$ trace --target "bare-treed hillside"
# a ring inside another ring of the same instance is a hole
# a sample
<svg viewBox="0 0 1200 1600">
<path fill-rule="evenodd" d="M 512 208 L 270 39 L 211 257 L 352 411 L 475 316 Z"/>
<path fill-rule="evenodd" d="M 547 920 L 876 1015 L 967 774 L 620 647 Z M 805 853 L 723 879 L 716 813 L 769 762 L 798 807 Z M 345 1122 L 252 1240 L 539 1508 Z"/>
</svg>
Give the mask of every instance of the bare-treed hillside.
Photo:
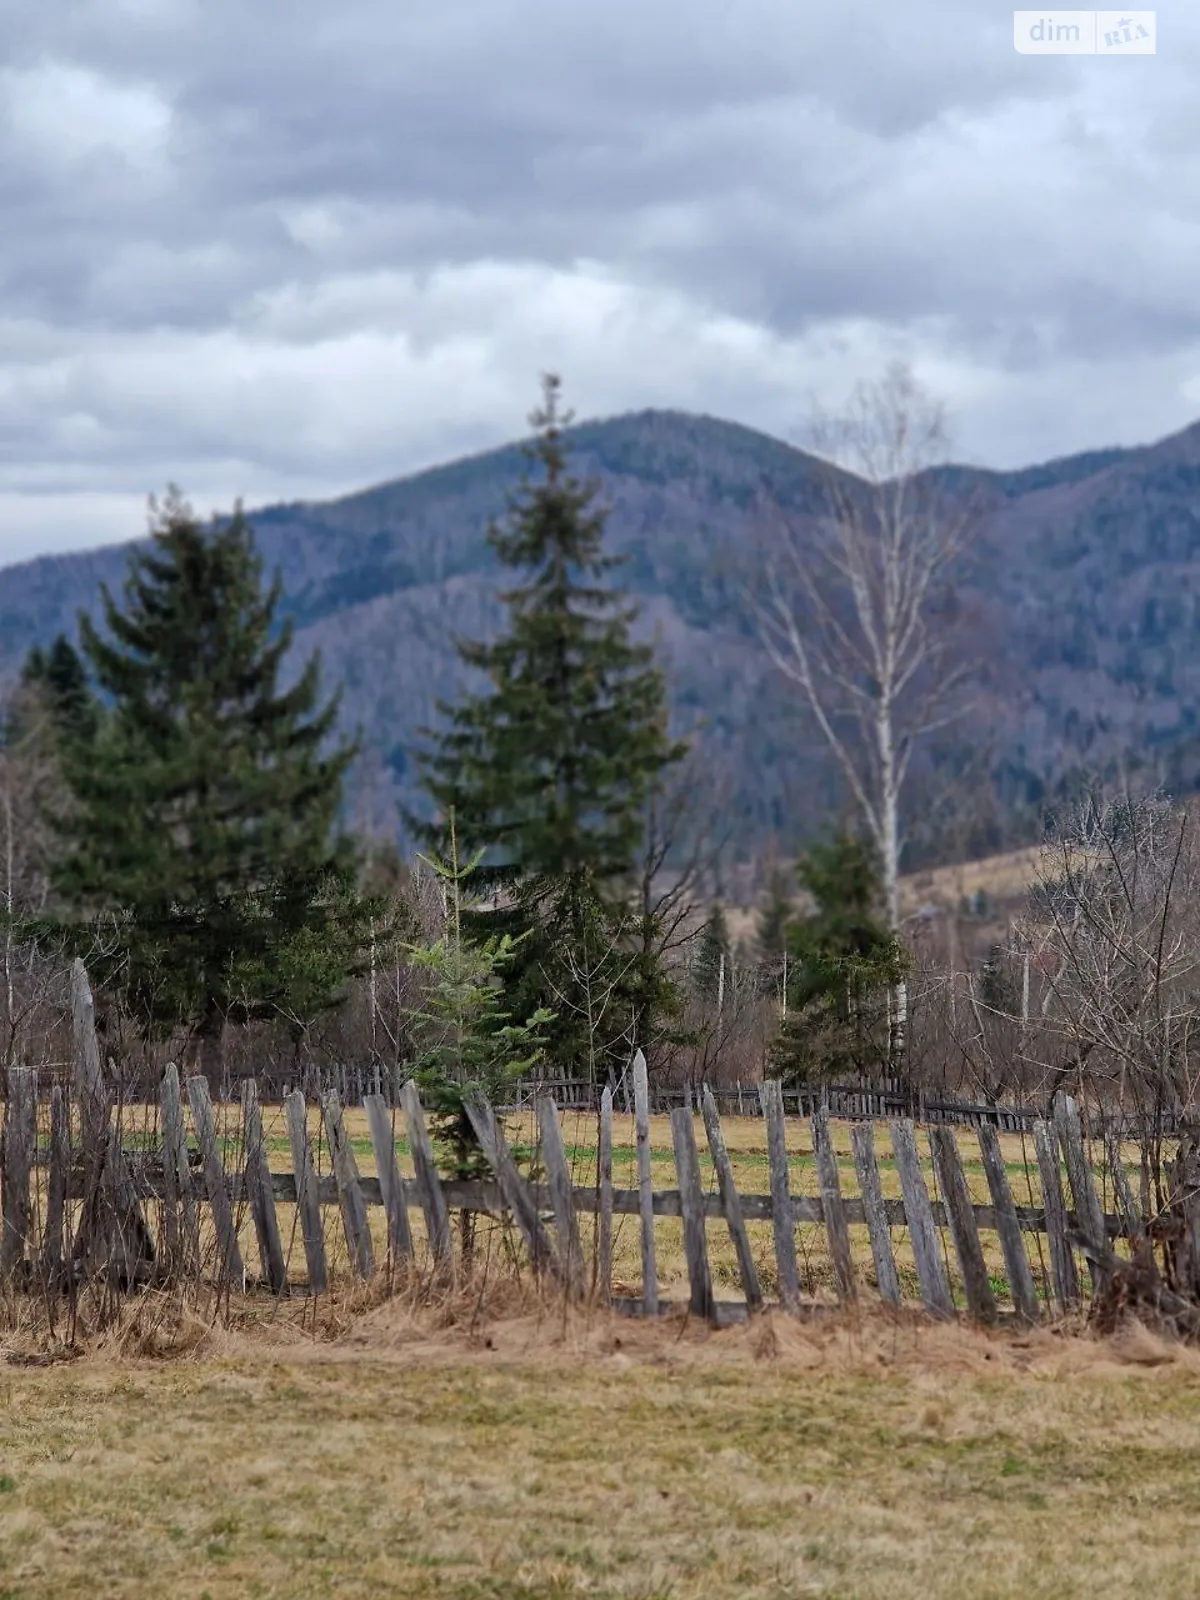
<svg viewBox="0 0 1200 1600">
<path fill-rule="evenodd" d="M 943 771 L 965 766 L 971 774 L 948 819 L 929 810 L 938 773 L 922 773 L 910 797 L 914 860 L 938 861 L 994 851 L 1032 838 L 1038 811 L 1066 775 L 1123 760 L 1182 791 L 1200 782 L 1200 427 L 1146 449 L 1097 452 L 1006 475 L 954 468 L 946 483 L 979 502 L 982 527 L 959 596 L 978 676 L 974 711 L 932 755 Z M 643 629 L 662 649 L 678 725 L 695 735 L 714 791 L 721 793 L 734 859 L 755 860 L 770 842 L 788 852 L 823 826 L 842 803 L 835 774 L 788 687 L 767 664 L 745 603 L 777 510 L 815 538 L 821 503 L 819 468 L 810 456 L 743 427 L 679 413 L 645 412 L 575 428 L 576 468 L 600 481 L 608 504 L 612 547 L 627 558 L 623 579 L 643 605 Z M 281 569 L 299 656 L 321 649 L 328 681 L 344 684 L 344 721 L 360 728 L 375 751 L 377 799 L 414 801 L 412 750 L 418 731 L 461 683 L 453 639 L 485 635 L 501 617 L 484 532 L 518 482 L 524 458 L 511 446 L 334 502 L 261 508 L 252 515 L 268 563 Z M 74 625 L 79 609 L 94 610 L 102 580 L 119 586 L 127 551 L 113 548 L 10 567 L 0 588 L 0 670 L 13 672 L 30 646 Z"/>
</svg>

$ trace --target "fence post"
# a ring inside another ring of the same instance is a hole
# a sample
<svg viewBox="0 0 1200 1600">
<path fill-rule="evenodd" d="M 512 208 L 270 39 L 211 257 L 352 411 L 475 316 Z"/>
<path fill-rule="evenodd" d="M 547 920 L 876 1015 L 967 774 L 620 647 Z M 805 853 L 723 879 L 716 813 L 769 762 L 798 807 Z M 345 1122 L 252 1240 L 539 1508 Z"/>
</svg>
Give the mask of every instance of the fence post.
<svg viewBox="0 0 1200 1600">
<path fill-rule="evenodd" d="M 12 1066 L 8 1072 L 8 1096 L 3 1135 L 3 1180 L 2 1184 L 3 1224 L 0 1240 L 0 1274 L 10 1276 L 23 1266 L 31 1218 L 30 1179 L 34 1160 L 36 1136 L 36 1082 L 33 1069 Z"/>
<path fill-rule="evenodd" d="M 613 1211 L 612 1143 L 613 1139 L 613 1096 L 611 1086 L 606 1086 L 601 1095 L 599 1126 L 598 1169 L 597 1275 L 601 1303 L 607 1306 L 611 1304 Z"/>
</svg>

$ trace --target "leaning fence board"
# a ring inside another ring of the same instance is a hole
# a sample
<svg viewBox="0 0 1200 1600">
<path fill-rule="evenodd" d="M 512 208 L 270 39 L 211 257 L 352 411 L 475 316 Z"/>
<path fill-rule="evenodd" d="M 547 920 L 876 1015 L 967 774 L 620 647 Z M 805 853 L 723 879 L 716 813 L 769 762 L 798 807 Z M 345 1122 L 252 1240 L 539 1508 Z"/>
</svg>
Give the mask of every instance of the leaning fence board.
<svg viewBox="0 0 1200 1600">
<path fill-rule="evenodd" d="M 1046 1229 L 1048 1239 L 1051 1281 L 1054 1298 L 1060 1311 L 1064 1313 L 1079 1305 L 1079 1286 L 1076 1265 L 1067 1232 L 1067 1215 L 1061 1180 L 1058 1149 L 1053 1129 L 1045 1120 L 1037 1119 L 1034 1124 L 1034 1141 L 1040 1176 Z"/>
<path fill-rule="evenodd" d="M 219 1285 L 244 1283 L 245 1275 L 222 1157 L 217 1138 L 214 1116 L 207 1081 L 203 1076 L 192 1076 L 186 1082 L 187 1095 L 200 1149 L 207 1192 L 216 1232 L 218 1255 L 216 1279 Z"/>
<path fill-rule="evenodd" d="M 992 1323 L 996 1316 L 996 1305 L 983 1253 L 966 1178 L 953 1127 L 947 1124 L 930 1129 L 929 1136 L 934 1166 L 946 1209 L 951 1234 L 963 1279 L 968 1311 L 976 1319 Z"/>
<path fill-rule="evenodd" d="M 989 1124 L 980 1124 L 977 1134 L 983 1164 L 996 1214 L 997 1228 L 1006 1265 L 1012 1299 L 1017 1316 L 1025 1323 L 1032 1324 L 1038 1320 L 1039 1310 L 1037 1292 L 1009 1183 L 996 1126 Z"/>
<path fill-rule="evenodd" d="M 413 1242 L 396 1154 L 395 1135 L 390 1112 L 381 1093 L 376 1092 L 366 1095 L 363 1102 L 367 1118 L 382 1200 L 388 1223 L 388 1246 L 393 1262 L 411 1259 L 413 1255 Z"/>
<path fill-rule="evenodd" d="M 611 1087 L 606 1085 L 601 1096 L 599 1126 L 597 1191 L 597 1243 L 596 1268 L 601 1304 L 611 1304 L 612 1294 L 613 1188 L 612 1163 L 613 1129 L 613 1096 Z"/>
<path fill-rule="evenodd" d="M 779 1079 L 769 1079 L 760 1086 L 760 1096 L 767 1134 L 774 1244 L 782 1305 L 790 1312 L 798 1307 L 801 1298 L 795 1240 L 795 1215 L 790 1191 L 782 1090 Z"/>
<path fill-rule="evenodd" d="M 246 1185 L 258 1246 L 261 1272 L 274 1294 L 281 1295 L 287 1292 L 287 1272 L 273 1191 L 256 1084 L 248 1078 L 242 1086 L 243 1138 Z"/>
<path fill-rule="evenodd" d="M 50 1287 L 55 1286 L 62 1271 L 67 1211 L 70 1189 L 71 1145 L 70 1112 L 62 1086 L 54 1085 L 51 1091 L 50 1118 L 50 1141 L 46 1212 L 41 1251 L 41 1270 L 44 1284 Z"/>
<path fill-rule="evenodd" d="M 1077 1105 L 1069 1095 L 1059 1095 L 1054 1106 L 1054 1122 L 1062 1147 L 1072 1194 L 1076 1226 L 1087 1242 L 1086 1256 L 1094 1287 L 1099 1285 L 1104 1273 L 1098 1262 L 1107 1250 L 1103 1213 L 1099 1201 L 1084 1141 Z"/>
<path fill-rule="evenodd" d="M 305 1099 L 300 1090 L 294 1090 L 285 1097 L 284 1103 L 294 1175 L 294 1196 L 297 1207 L 305 1256 L 309 1289 L 312 1294 L 324 1293 L 328 1286 L 328 1274 L 318 1181 L 308 1128 Z"/>
<path fill-rule="evenodd" d="M 191 1203 L 191 1189 L 179 1075 L 175 1063 L 167 1063 L 160 1089 L 162 1120 L 164 1227 L 167 1261 L 172 1270 L 179 1271 L 187 1262 L 198 1258 L 192 1253 L 195 1242 L 195 1219 Z"/>
<path fill-rule="evenodd" d="M 333 1170 L 339 1197 L 339 1207 L 350 1257 L 357 1276 L 365 1280 L 372 1277 L 375 1269 L 372 1239 L 357 1164 L 345 1127 L 340 1097 L 336 1090 L 330 1090 L 324 1097 L 322 1110 Z"/>
<path fill-rule="evenodd" d="M 828 1114 L 822 1107 L 812 1115 L 812 1133 L 826 1232 L 838 1287 L 839 1299 L 844 1302 L 852 1302 L 858 1297 L 848 1227 L 841 1193 L 837 1161 L 830 1131 Z"/>
<path fill-rule="evenodd" d="M 9 1276 L 23 1265 L 31 1218 L 30 1178 L 33 1168 L 36 1138 L 36 1082 L 34 1069 L 13 1066 L 8 1069 L 8 1098 L 3 1136 L 3 1180 L 0 1186 L 3 1209 L 3 1224 L 0 1236 L 0 1273 Z"/>
<path fill-rule="evenodd" d="M 406 1124 L 430 1251 L 436 1264 L 452 1264 L 453 1258 L 449 1215 L 446 1201 L 416 1084 L 411 1079 L 403 1085 L 400 1098 Z"/>
<path fill-rule="evenodd" d="M 670 1116 L 674 1154 L 684 1226 L 684 1244 L 690 1288 L 689 1309 L 691 1314 L 710 1321 L 714 1319 L 714 1300 L 707 1248 L 703 1195 L 692 1111 L 686 1107 L 672 1109 Z"/>
<path fill-rule="evenodd" d="M 923 1300 L 930 1311 L 945 1316 L 953 1316 L 953 1305 L 928 1194 L 920 1168 L 913 1123 L 907 1119 L 899 1119 L 891 1124 L 891 1138 L 901 1184 L 907 1221 Z"/>
<path fill-rule="evenodd" d="M 1144 1237 L 1145 1227 L 1140 1207 L 1135 1197 L 1123 1162 L 1119 1132 L 1110 1129 L 1106 1135 L 1105 1144 L 1107 1163 L 1113 1186 L 1114 1196 L 1122 1221 L 1125 1235 L 1131 1242 Z"/>
<path fill-rule="evenodd" d="M 582 1252 L 574 1203 L 570 1170 L 567 1163 L 557 1106 L 552 1096 L 539 1096 L 536 1103 L 542 1158 L 550 1191 L 555 1222 L 558 1256 L 564 1281 L 573 1293 L 582 1293 Z"/>
<path fill-rule="evenodd" d="M 634 1055 L 633 1070 L 635 1130 L 640 1206 L 640 1233 L 643 1293 L 643 1308 L 647 1316 L 657 1315 L 658 1296 L 650 1138 L 648 1072 L 645 1056 L 640 1049 Z"/>
<path fill-rule="evenodd" d="M 901 1295 L 892 1245 L 888 1214 L 885 1205 L 875 1151 L 873 1126 L 868 1122 L 853 1124 L 850 1131 L 851 1143 L 863 1209 L 868 1229 L 878 1289 L 882 1297 L 892 1303 L 900 1303 Z"/>
<path fill-rule="evenodd" d="M 717 1179 L 720 1198 L 738 1262 L 740 1276 L 748 1308 L 752 1312 L 761 1309 L 763 1302 L 762 1292 L 730 1160 L 715 1100 L 709 1087 L 705 1085 L 702 1092 L 702 1110 L 710 1152 Z"/>
<path fill-rule="evenodd" d="M 516 1167 L 503 1132 L 490 1106 L 485 1101 L 465 1100 L 464 1108 L 480 1145 L 498 1181 L 501 1192 L 526 1244 L 536 1277 L 548 1269 L 565 1282 L 563 1268 L 555 1259 L 551 1245 L 543 1227 L 536 1202 L 528 1186 Z"/>
</svg>

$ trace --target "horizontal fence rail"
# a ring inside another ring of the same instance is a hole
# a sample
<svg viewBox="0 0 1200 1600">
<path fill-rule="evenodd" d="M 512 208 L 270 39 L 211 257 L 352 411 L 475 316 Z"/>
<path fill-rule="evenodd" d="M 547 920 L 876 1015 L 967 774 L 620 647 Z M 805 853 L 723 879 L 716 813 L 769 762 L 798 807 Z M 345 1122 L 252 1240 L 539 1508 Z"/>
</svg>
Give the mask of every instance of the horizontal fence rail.
<svg viewBox="0 0 1200 1600">
<path fill-rule="evenodd" d="M 514 1111 L 468 1100 L 466 1110 L 486 1177 L 451 1178 L 440 1171 L 436 1129 L 412 1080 L 391 1094 L 368 1086 L 358 1107 L 330 1086 L 313 1106 L 294 1088 L 274 1107 L 256 1082 L 243 1082 L 239 1100 L 214 1103 L 207 1079 L 166 1068 L 156 1105 L 117 1105 L 102 1070 L 86 973 L 76 964 L 74 1084 L 40 1085 L 33 1069 L 10 1068 L 0 1145 L 0 1274 L 10 1286 L 54 1297 L 98 1281 L 124 1294 L 149 1283 L 192 1282 L 224 1292 L 319 1296 L 339 1277 L 368 1281 L 384 1271 L 455 1281 L 479 1265 L 476 1221 L 487 1218 L 509 1235 L 504 1259 L 565 1296 L 651 1317 L 675 1305 L 659 1293 L 670 1279 L 669 1246 L 690 1313 L 718 1325 L 776 1302 L 795 1313 L 822 1304 L 857 1304 L 864 1289 L 893 1304 L 919 1303 L 933 1316 L 1032 1322 L 1081 1307 L 1084 1287 L 1103 1294 L 1123 1260 L 1154 1240 L 1183 1253 L 1187 1274 L 1200 1275 L 1189 1254 L 1200 1237 L 1200 1185 L 1181 1158 L 1169 1198 L 1152 1211 L 1149 1150 L 1129 1162 L 1115 1131 L 1089 1141 L 1076 1102 L 1064 1095 L 1024 1133 L 983 1119 L 968 1133 L 934 1117 L 927 1128 L 910 1116 L 849 1118 L 849 1152 L 836 1097 L 791 1098 L 777 1080 L 737 1092 L 737 1123 L 710 1087 L 670 1108 L 669 1147 L 651 1121 L 656 1104 L 640 1051 L 629 1070 L 627 1141 L 616 1143 L 614 1089 L 605 1087 L 594 1115 L 562 1105 L 545 1087 Z M 616 1261 L 615 1219 L 636 1219 L 636 1249 Z M 586 1144 L 567 1146 L 563 1115 L 586 1129 Z M 613 1182 L 618 1149 L 636 1186 Z M 656 1184 L 655 1161 L 673 1166 L 674 1186 Z M 761 1179 L 752 1192 L 737 1180 L 738 1162 Z M 571 1165 L 581 1159 L 595 1181 L 578 1183 Z M 817 1194 L 792 1192 L 811 1177 Z M 736 1283 L 741 1299 L 721 1298 Z"/>
</svg>

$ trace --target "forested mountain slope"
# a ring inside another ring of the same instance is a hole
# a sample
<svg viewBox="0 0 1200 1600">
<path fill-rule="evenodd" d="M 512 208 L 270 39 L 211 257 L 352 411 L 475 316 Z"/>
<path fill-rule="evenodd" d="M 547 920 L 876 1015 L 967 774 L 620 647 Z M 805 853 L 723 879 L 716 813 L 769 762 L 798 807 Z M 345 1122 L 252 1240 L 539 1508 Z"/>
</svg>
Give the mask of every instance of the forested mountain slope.
<svg viewBox="0 0 1200 1600">
<path fill-rule="evenodd" d="M 980 668 L 975 709 L 939 752 L 943 770 L 974 753 L 980 758 L 956 805 L 958 823 L 921 840 L 926 797 L 914 793 L 915 840 L 927 854 L 1000 847 L 1033 828 L 1037 807 L 1071 769 L 1119 764 L 1156 768 L 1178 789 L 1200 782 L 1200 432 L 1198 425 L 1148 448 L 1094 452 L 1010 473 L 945 469 L 953 492 L 973 495 L 984 513 L 972 563 L 962 586 L 967 640 Z M 754 856 L 772 835 L 787 849 L 822 825 L 839 802 L 837 781 L 791 690 L 766 663 L 743 596 L 773 535 L 764 507 L 778 507 L 808 538 L 821 506 L 819 468 L 806 454 L 741 426 L 679 412 L 643 412 L 574 428 L 575 468 L 602 483 L 613 549 L 629 558 L 622 577 L 643 605 L 643 626 L 660 641 L 678 723 L 697 732 L 707 781 L 742 856 Z M 416 730 L 460 681 L 452 638 L 483 635 L 499 620 L 495 571 L 483 534 L 519 481 L 525 458 L 514 445 L 330 502 L 264 507 L 251 513 L 268 565 L 281 568 L 300 655 L 320 647 L 328 681 L 344 683 L 344 714 L 379 754 L 372 788 L 377 809 L 413 795 L 410 751 Z M 13 671 L 31 645 L 74 627 L 77 610 L 94 608 L 100 581 L 120 585 L 127 550 L 112 548 L 15 565 L 0 574 L 0 669 Z"/>
</svg>

